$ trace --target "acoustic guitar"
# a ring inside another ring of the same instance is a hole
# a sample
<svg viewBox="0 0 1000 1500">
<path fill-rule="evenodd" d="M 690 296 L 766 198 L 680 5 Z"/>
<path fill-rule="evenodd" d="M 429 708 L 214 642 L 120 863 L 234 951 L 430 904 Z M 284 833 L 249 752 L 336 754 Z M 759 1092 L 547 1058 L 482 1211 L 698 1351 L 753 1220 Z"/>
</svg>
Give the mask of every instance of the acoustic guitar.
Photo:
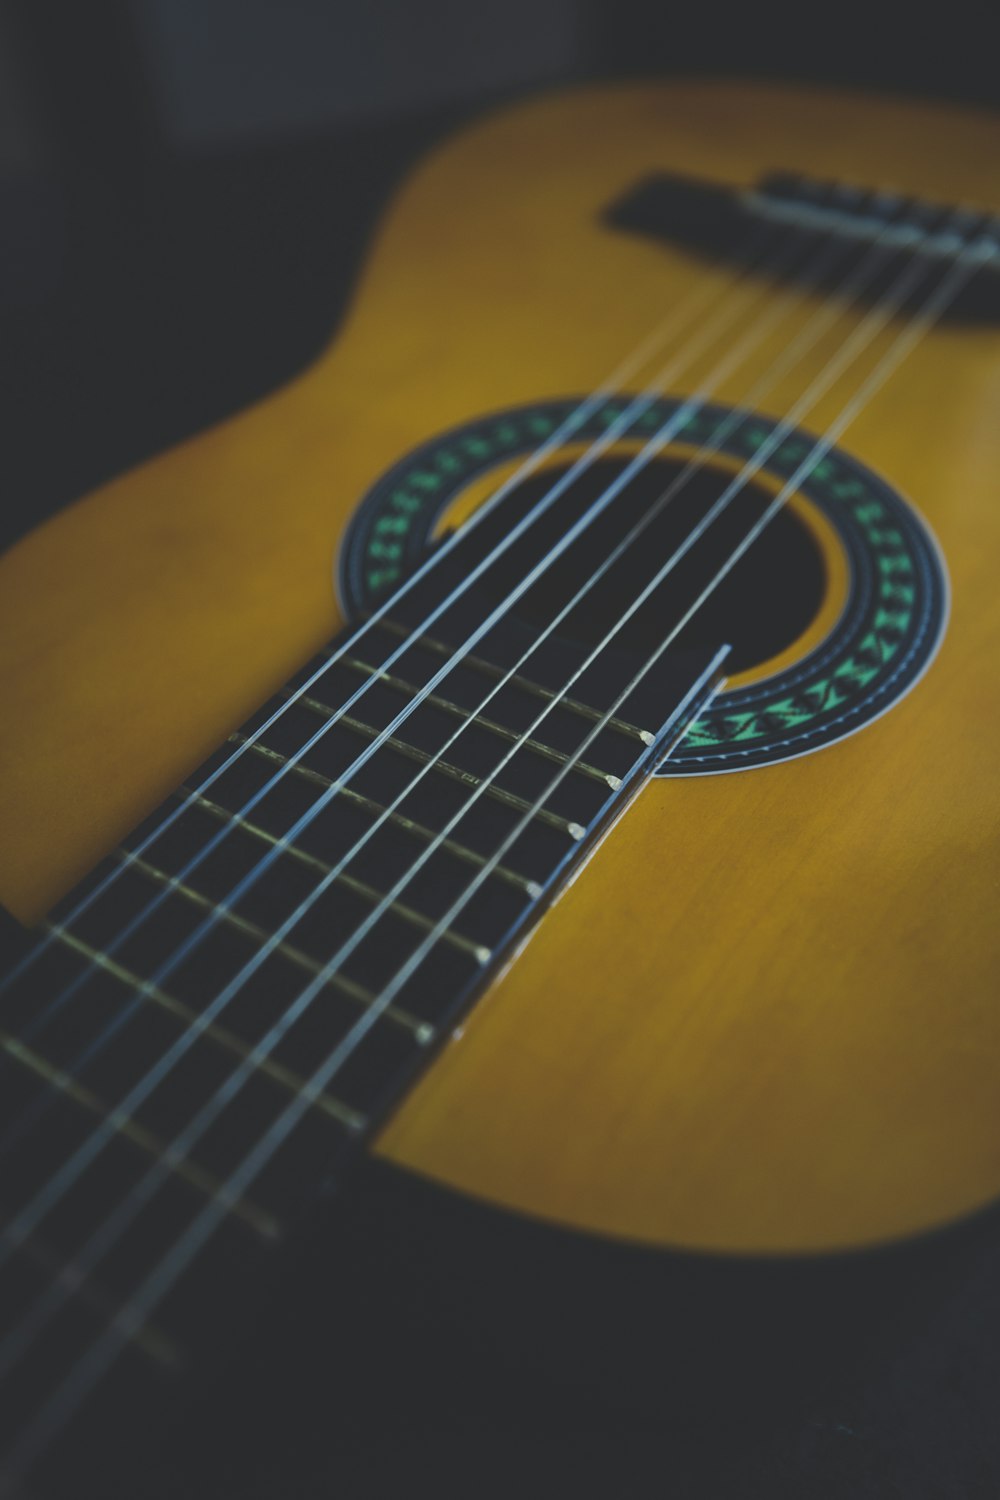
<svg viewBox="0 0 1000 1500">
<path fill-rule="evenodd" d="M 388 208 L 335 346 L 291 384 L 254 408 L 108 484 L 18 544 L 0 564 L 2 902 L 13 920 L 2 1000 L 0 1347 L 10 1493 L 45 1478 L 113 1390 L 115 1421 L 184 1380 L 220 1307 L 277 1281 L 317 1202 L 372 1157 L 505 1213 L 620 1246 L 730 1257 L 797 1257 L 889 1244 L 973 1213 L 1000 1189 L 1000 1012 L 997 976 L 1000 472 L 1000 123 L 973 111 L 794 89 L 705 82 L 584 88 L 491 115 L 430 156 Z"/>
</svg>

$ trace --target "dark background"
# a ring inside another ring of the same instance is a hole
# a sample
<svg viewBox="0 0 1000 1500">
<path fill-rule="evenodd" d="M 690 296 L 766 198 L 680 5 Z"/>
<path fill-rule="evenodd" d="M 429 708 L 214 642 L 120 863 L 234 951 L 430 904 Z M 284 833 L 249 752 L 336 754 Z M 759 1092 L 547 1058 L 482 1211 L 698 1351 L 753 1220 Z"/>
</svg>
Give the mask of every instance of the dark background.
<svg viewBox="0 0 1000 1500">
<path fill-rule="evenodd" d="M 0 2 L 0 369 L 6 394 L 0 462 L 0 546 L 96 483 L 247 403 L 298 370 L 331 336 L 379 205 L 416 154 L 493 103 L 562 81 L 637 74 L 730 74 L 823 81 L 998 105 L 1000 85 L 988 7 L 964 0 L 923 10 L 852 1 L 836 7 L 554 0 L 174 0 L 63 4 Z M 784 1273 L 741 1284 L 737 1298 L 759 1309 L 749 1326 L 729 1317 L 720 1288 L 686 1282 L 690 1267 L 663 1267 L 688 1312 L 687 1345 L 665 1343 L 658 1369 L 671 1396 L 651 1405 L 584 1395 L 536 1373 L 530 1348 L 512 1362 L 451 1330 L 425 1364 L 414 1330 L 386 1395 L 383 1365 L 373 1362 L 364 1399 L 342 1391 L 337 1415 L 302 1403 L 293 1459 L 274 1446 L 252 1492 L 268 1499 L 431 1489 L 466 1473 L 469 1494 L 489 1494 L 501 1474 L 505 1493 L 601 1494 L 923 1500 L 1000 1496 L 1000 1217 L 996 1213 L 901 1253 L 819 1270 L 804 1292 L 827 1313 L 803 1336 L 801 1288 L 789 1299 Z M 384 1237 L 398 1236 L 399 1223 L 440 1212 L 399 1196 L 393 1183 L 373 1189 Z M 684 1367 L 700 1322 L 711 1352 L 688 1382 Z M 216 1496 L 251 1492 L 223 1466 L 209 1468 Z M 155 1489 L 165 1496 L 185 1492 L 183 1476 Z M 431 1313 L 420 1337 L 434 1346 L 436 1324 Z M 429 1369 L 436 1389 L 413 1399 Z"/>
</svg>

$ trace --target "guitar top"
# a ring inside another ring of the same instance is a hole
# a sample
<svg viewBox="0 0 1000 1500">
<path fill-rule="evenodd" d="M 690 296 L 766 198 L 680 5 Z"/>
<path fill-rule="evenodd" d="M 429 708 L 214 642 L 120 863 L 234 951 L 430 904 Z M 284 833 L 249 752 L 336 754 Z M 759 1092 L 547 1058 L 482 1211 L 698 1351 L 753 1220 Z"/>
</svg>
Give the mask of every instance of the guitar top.
<svg viewBox="0 0 1000 1500">
<path fill-rule="evenodd" d="M 1000 658 L 1000 424 L 1000 120 L 962 110 L 740 83 L 585 88 L 490 116 L 429 157 L 387 210 L 339 337 L 313 368 L 260 405 L 109 484 L 30 536 L 0 561 L 0 673 L 9 726 L 0 747 L 1 904 L 36 936 L 0 999 L 18 1166 L 0 1184 L 10 1258 L 77 1268 L 92 1296 L 101 1374 L 123 1329 L 171 1363 L 174 1332 L 156 1321 L 165 1260 L 182 1276 L 226 1219 L 264 1246 L 282 1236 L 314 1189 L 365 1151 L 474 1198 L 580 1232 L 661 1248 L 781 1255 L 848 1249 L 899 1239 L 970 1214 L 1000 1192 L 998 945 Z M 115 1279 L 116 1246 L 169 1192 L 188 1196 L 151 1254 Z M 63 1312 L 43 1287 L 41 1313 L 9 1353 L 52 1373 L 46 1337 Z M 54 1096 L 62 1130 L 44 1132 Z"/>
</svg>

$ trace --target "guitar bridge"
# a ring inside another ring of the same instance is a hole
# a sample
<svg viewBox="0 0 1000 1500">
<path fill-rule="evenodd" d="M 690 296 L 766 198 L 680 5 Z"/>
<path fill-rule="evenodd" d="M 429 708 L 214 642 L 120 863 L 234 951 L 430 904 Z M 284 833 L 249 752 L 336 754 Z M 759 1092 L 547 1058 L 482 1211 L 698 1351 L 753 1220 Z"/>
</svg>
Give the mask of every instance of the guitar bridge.
<svg viewBox="0 0 1000 1500">
<path fill-rule="evenodd" d="M 945 314 L 951 321 L 1000 321 L 1000 216 L 972 208 L 943 205 L 889 191 L 819 180 L 787 173 L 769 173 L 748 189 L 663 172 L 644 178 L 604 210 L 603 221 L 614 229 L 670 242 L 738 264 L 758 260 L 763 231 L 786 228 L 800 234 L 805 257 L 832 240 L 843 245 L 844 253 L 816 281 L 824 286 L 837 286 L 849 265 L 879 245 L 885 250 L 884 264 L 865 287 L 865 301 L 875 301 L 899 272 L 901 262 L 916 256 L 926 262 L 928 274 L 945 270 L 962 254 L 979 263 Z M 919 303 L 924 288 L 918 286 L 912 300 Z"/>
</svg>

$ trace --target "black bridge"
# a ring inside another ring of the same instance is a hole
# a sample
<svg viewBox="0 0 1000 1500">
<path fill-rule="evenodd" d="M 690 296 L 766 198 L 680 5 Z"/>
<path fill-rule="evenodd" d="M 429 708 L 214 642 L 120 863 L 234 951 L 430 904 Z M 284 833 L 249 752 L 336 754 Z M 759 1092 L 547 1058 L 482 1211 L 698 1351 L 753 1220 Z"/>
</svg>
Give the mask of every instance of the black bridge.
<svg viewBox="0 0 1000 1500">
<path fill-rule="evenodd" d="M 817 276 L 819 284 L 838 284 L 851 257 L 858 259 L 878 245 L 885 261 L 865 289 L 865 300 L 875 300 L 913 256 L 926 263 L 928 273 L 911 297 L 919 305 L 935 272 L 941 273 L 962 256 L 970 263 L 970 276 L 954 298 L 946 316 L 955 321 L 1000 321 L 1000 215 L 976 208 L 935 203 L 883 189 L 874 189 L 779 172 L 763 176 L 754 187 L 743 188 L 667 173 L 645 177 L 605 210 L 603 220 L 613 228 L 667 241 L 737 263 L 759 261 L 762 248 L 775 242 L 765 231 L 786 228 L 799 236 L 806 256 L 824 243 L 842 243 L 844 254 Z"/>
</svg>

